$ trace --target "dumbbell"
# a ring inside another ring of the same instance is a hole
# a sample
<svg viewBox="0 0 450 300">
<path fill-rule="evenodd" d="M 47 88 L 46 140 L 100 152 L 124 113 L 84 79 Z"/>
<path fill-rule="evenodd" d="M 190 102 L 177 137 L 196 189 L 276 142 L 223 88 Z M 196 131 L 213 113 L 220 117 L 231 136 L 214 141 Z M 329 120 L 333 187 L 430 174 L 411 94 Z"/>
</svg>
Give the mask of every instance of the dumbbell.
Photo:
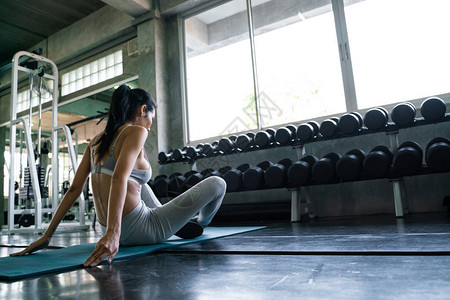
<svg viewBox="0 0 450 300">
<path fill-rule="evenodd" d="M 255 134 L 251 132 L 247 132 L 249 133 L 239 135 L 236 140 L 235 145 L 238 151 L 244 152 L 253 149 L 255 145 L 254 140 Z"/>
<path fill-rule="evenodd" d="M 341 155 L 337 153 L 331 152 L 326 155 L 315 163 L 312 168 L 311 176 L 311 180 L 313 184 L 322 184 L 331 183 L 337 180 L 336 170 L 336 166 L 337 162 L 341 159 Z"/>
<path fill-rule="evenodd" d="M 154 191 L 155 191 L 155 183 L 154 181 L 150 179 L 147 183 L 150 188 Z M 85 198 L 87 199 L 86 195 Z"/>
<path fill-rule="evenodd" d="M 35 216 L 31 214 L 22 214 L 19 218 L 18 222 L 19 226 L 19 228 L 22 227 L 29 227 L 35 224 Z"/>
<path fill-rule="evenodd" d="M 287 172 L 289 168 L 292 164 L 292 160 L 291 160 L 287 158 L 281 160 L 277 163 L 267 168 L 265 172 L 265 179 L 267 186 L 271 188 L 275 188 L 286 187 L 287 185 Z"/>
<path fill-rule="evenodd" d="M 235 192 L 239 191 L 243 189 L 243 172 L 244 172 L 251 166 L 248 164 L 242 164 L 236 168 L 232 168 L 230 169 L 224 174 L 223 179 L 226 181 L 227 185 L 227 192 Z"/>
<path fill-rule="evenodd" d="M 217 171 L 223 175 L 226 175 L 224 174 L 233 168 L 230 166 L 226 166 L 222 167 Z"/>
<path fill-rule="evenodd" d="M 445 102 L 441 99 L 437 97 L 430 97 L 423 101 L 420 108 L 421 114 L 424 118 L 425 119 L 429 121 L 437 121 L 443 118 L 444 118 L 446 111 L 446 106 Z"/>
<path fill-rule="evenodd" d="M 188 174 L 185 174 L 185 176 L 186 180 L 183 185 L 183 190 L 186 191 L 203 180 L 205 178 L 202 173 L 197 172 L 193 171 L 195 172 L 189 174 L 189 176 L 186 176 Z"/>
<path fill-rule="evenodd" d="M 257 132 L 254 139 L 255 143 L 260 149 L 264 149 L 269 147 L 273 145 L 275 141 L 275 130 L 269 128 L 263 131 L 261 131 Z"/>
<path fill-rule="evenodd" d="M 388 123 L 389 115 L 388 111 L 384 108 L 382 107 L 379 107 L 371 109 L 365 113 L 363 121 L 364 121 L 364 125 L 370 130 L 376 131 L 384 129 Z"/>
<path fill-rule="evenodd" d="M 436 137 L 429 142 L 427 146 L 426 151 L 425 157 L 426 163 L 432 170 L 439 171 L 446 171 L 450 170 L 450 140 L 442 137 Z"/>
<path fill-rule="evenodd" d="M 287 177 L 288 175 L 288 187 L 297 188 L 309 184 L 311 177 L 311 173 L 312 167 L 318 160 L 318 158 L 312 155 L 308 155 L 297 161 L 292 163 L 288 170 Z"/>
<path fill-rule="evenodd" d="M 292 144 L 295 141 L 297 128 L 293 125 L 287 125 L 287 126 L 277 129 L 275 135 L 275 140 L 278 144 L 283 146 Z"/>
<path fill-rule="evenodd" d="M 195 170 L 191 170 L 189 171 L 188 171 L 182 175 L 186 178 L 186 179 L 192 175 L 197 173 L 199 172 Z"/>
<path fill-rule="evenodd" d="M 338 130 L 345 135 L 354 135 L 358 133 L 361 129 L 363 124 L 363 119 L 361 115 L 357 112 L 350 112 L 352 113 L 347 113 L 340 117 L 338 123 Z"/>
<path fill-rule="evenodd" d="M 212 144 L 206 143 L 202 148 L 202 153 L 207 157 L 212 157 L 218 154 L 218 141 L 215 141 L 211 143 Z"/>
<path fill-rule="evenodd" d="M 373 148 L 366 156 L 363 163 L 363 167 L 364 173 L 367 177 L 372 178 L 382 178 L 387 177 L 388 173 L 391 168 L 394 154 L 388 147 L 383 145 L 380 145 Z"/>
<path fill-rule="evenodd" d="M 172 154 L 174 162 L 180 162 L 185 161 L 189 159 L 187 156 L 187 147 L 183 147 L 182 149 L 178 149 L 178 148 L 173 150 L 173 154 Z"/>
<path fill-rule="evenodd" d="M 331 138 L 337 135 L 338 131 L 338 126 L 339 118 L 335 117 L 333 117 L 323 121 L 320 125 L 319 130 L 321 134 L 324 138 Z"/>
<path fill-rule="evenodd" d="M 184 184 L 186 181 L 186 177 L 178 173 L 176 174 L 172 174 L 170 177 L 170 181 L 168 187 L 168 195 L 172 197 L 178 196 L 180 194 L 184 191 Z"/>
<path fill-rule="evenodd" d="M 202 151 L 204 144 L 200 143 L 195 148 L 192 146 L 188 146 L 186 149 L 186 156 L 191 160 L 193 160 L 199 158 L 203 156 L 203 152 Z"/>
<path fill-rule="evenodd" d="M 405 102 L 407 103 L 401 103 L 396 105 L 393 109 L 391 113 L 391 118 L 392 120 L 397 126 L 402 127 L 407 127 L 413 125 L 415 121 L 416 114 L 416 110 L 415 106 L 411 103 L 409 102 Z"/>
<path fill-rule="evenodd" d="M 168 187 L 170 180 L 166 175 L 159 175 L 155 177 L 154 182 L 154 191 L 156 196 L 159 197 L 167 197 L 168 195 Z"/>
<path fill-rule="evenodd" d="M 395 152 L 393 160 L 393 170 L 397 175 L 404 176 L 408 176 L 416 174 L 422 166 L 423 152 L 421 146 L 417 143 L 413 141 L 408 141 L 401 144 L 396 152 Z"/>
<path fill-rule="evenodd" d="M 313 121 L 308 121 L 310 122 L 300 124 L 297 129 L 297 137 L 300 142 L 303 143 L 310 141 L 317 137 L 319 133 L 320 126 L 317 122 Z"/>
<path fill-rule="evenodd" d="M 203 174 L 204 179 L 209 177 L 212 176 L 217 176 L 222 178 L 224 174 L 218 171 L 211 168 L 207 168 L 200 172 L 201 174 L 202 176 Z"/>
<path fill-rule="evenodd" d="M 218 143 L 218 150 L 225 154 L 230 154 L 234 152 L 235 152 L 236 148 L 235 142 L 237 138 L 236 136 L 231 136 L 229 137 L 225 137 L 220 139 Z"/>
<path fill-rule="evenodd" d="M 248 190 L 256 190 L 264 188 L 265 184 L 264 174 L 265 172 L 273 163 L 269 161 L 263 161 L 255 166 L 249 167 L 243 174 L 243 181 L 244 187 Z"/>
<path fill-rule="evenodd" d="M 366 156 L 365 152 L 360 149 L 354 149 L 349 151 L 344 155 L 339 160 L 336 164 L 336 172 L 337 176 L 343 181 L 354 181 L 359 179 L 361 175 L 363 168 L 363 163 Z"/>
<path fill-rule="evenodd" d="M 169 150 L 168 153 L 164 152 L 160 152 L 158 155 L 158 159 L 160 164 L 164 164 L 169 162 L 172 161 L 173 161 L 173 150 Z"/>
</svg>

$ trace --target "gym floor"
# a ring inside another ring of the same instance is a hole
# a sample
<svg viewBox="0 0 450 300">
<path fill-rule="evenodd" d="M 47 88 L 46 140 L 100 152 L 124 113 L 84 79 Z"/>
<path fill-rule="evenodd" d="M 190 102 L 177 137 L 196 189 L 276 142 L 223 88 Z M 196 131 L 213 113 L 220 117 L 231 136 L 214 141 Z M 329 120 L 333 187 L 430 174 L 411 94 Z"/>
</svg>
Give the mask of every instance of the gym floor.
<svg viewBox="0 0 450 300">
<path fill-rule="evenodd" d="M 186 245 L 175 249 L 156 252 L 144 257 L 122 260 L 98 267 L 42 276 L 15 282 L 0 282 L 0 299 L 211 299 L 433 299 L 450 299 L 450 218 L 447 214 L 412 214 L 403 219 L 397 219 L 392 215 L 384 215 L 331 219 L 321 218 L 301 223 L 280 222 L 267 224 L 257 223 L 221 223 L 216 226 L 268 225 L 266 229 L 205 242 Z M 100 237 L 97 232 L 91 230 L 87 232 L 56 234 L 51 242 L 52 246 L 67 246 L 95 241 Z M 14 234 L 1 236 L 0 256 L 4 257 L 23 248 L 13 247 L 27 244 L 35 239 L 35 235 Z"/>
</svg>

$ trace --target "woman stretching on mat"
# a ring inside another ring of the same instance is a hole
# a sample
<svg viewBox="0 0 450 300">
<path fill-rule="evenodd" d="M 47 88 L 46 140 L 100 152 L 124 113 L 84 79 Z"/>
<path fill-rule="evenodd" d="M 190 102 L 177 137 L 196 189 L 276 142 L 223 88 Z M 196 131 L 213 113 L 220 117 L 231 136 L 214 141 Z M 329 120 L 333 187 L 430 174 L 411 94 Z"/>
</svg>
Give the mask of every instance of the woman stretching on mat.
<svg viewBox="0 0 450 300">
<path fill-rule="evenodd" d="M 164 205 L 161 204 L 147 184 L 151 177 L 151 169 L 144 150 L 144 144 L 153 121 L 156 105 L 150 94 L 141 89 L 131 89 L 125 84 L 114 90 L 110 105 L 107 125 L 104 131 L 92 139 L 85 151 L 71 186 L 63 198 L 48 228 L 42 237 L 28 246 L 25 250 L 11 255 L 21 256 L 47 247 L 58 225 L 80 195 L 90 173 L 96 213 L 103 236 L 98 242 L 93 252 L 83 264 L 87 267 L 95 266 L 108 256 L 108 263 L 112 262 L 119 249 L 119 245 L 137 245 L 161 243 L 175 234 L 183 238 L 193 238 L 203 234 L 203 228 L 209 224 L 220 207 L 226 188 L 225 180 L 215 176 L 207 178 Z M 194 221 L 190 220 L 198 213 L 198 218 Z"/>
</svg>

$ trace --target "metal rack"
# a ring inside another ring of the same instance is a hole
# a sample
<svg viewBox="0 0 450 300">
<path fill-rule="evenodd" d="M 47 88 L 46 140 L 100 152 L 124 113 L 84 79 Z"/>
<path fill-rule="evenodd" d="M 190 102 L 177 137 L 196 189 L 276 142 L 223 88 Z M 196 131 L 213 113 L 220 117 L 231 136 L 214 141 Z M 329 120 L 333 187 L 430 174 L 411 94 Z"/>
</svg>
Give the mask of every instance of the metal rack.
<svg viewBox="0 0 450 300">
<path fill-rule="evenodd" d="M 44 57 L 25 51 L 20 51 L 15 54 L 12 61 L 12 69 L 10 115 L 10 160 L 9 177 L 8 228 L 7 233 L 12 234 L 19 232 L 26 232 L 39 233 L 45 230 L 42 225 L 42 213 L 55 213 L 59 202 L 58 177 L 58 139 L 57 132 L 62 129 L 65 135 L 73 169 L 76 173 L 77 165 L 77 159 L 74 151 L 71 134 L 69 129 L 66 125 L 58 126 L 57 122 L 58 104 L 58 81 L 59 79 L 57 66 L 54 62 Z M 19 65 L 19 61 L 23 57 L 48 65 L 51 69 L 51 74 L 44 73 L 39 75 L 53 81 L 52 104 L 52 131 L 51 135 L 52 147 L 51 151 L 52 155 L 51 163 L 52 167 L 52 208 L 42 208 L 42 201 L 37 172 L 35 165 L 33 146 L 31 135 L 31 110 L 32 102 L 30 96 L 30 116 L 28 121 L 24 118 L 17 118 L 17 102 L 19 71 L 23 72 L 31 76 L 36 76 L 42 69 L 32 69 Z M 24 129 L 27 157 L 30 173 L 31 181 L 34 197 L 34 208 L 29 209 L 16 209 L 14 201 L 15 195 L 14 181 L 15 167 L 16 126 L 22 122 Z M 25 213 L 34 214 L 35 218 L 35 224 L 34 229 L 20 228 L 15 228 L 14 220 L 16 215 L 21 215 Z M 79 198 L 79 225 L 69 229 L 87 229 L 90 227 L 85 224 L 84 208 L 85 204 L 83 193 Z"/>
<path fill-rule="evenodd" d="M 310 218 L 314 218 L 316 209 L 315 204 L 310 195 L 310 186 L 306 186 L 291 190 L 291 222 L 301 222 L 301 215 L 308 214 Z M 392 183 L 395 211 L 396 218 L 402 218 L 408 211 L 408 206 L 405 198 L 405 194 L 404 182 L 402 178 L 396 178 L 390 180 Z M 391 149 L 395 152 L 398 148 L 398 130 L 393 131 L 388 131 L 387 134 L 389 137 Z M 305 154 L 304 144 L 296 147 L 298 159 L 300 160 Z"/>
</svg>

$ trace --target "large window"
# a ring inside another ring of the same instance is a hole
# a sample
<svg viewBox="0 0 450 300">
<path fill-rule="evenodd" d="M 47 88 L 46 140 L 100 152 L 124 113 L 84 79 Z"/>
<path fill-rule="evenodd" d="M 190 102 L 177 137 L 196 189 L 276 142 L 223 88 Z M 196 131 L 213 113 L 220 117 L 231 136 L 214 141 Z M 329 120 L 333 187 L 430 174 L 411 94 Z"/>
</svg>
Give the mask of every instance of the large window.
<svg viewBox="0 0 450 300">
<path fill-rule="evenodd" d="M 448 93 L 450 89 L 450 54 L 450 40 L 446 37 L 450 28 L 450 0 L 366 0 L 351 5 L 354 1 L 345 0 L 345 13 L 355 81 L 356 92 L 359 108 L 364 108 L 396 102 L 416 99 L 438 94 Z"/>
<path fill-rule="evenodd" d="M 254 1 L 252 10 L 254 25 L 257 74 L 261 107 L 261 126 L 266 127 L 343 112 L 346 108 L 333 14 L 330 1 L 265 1 L 261 3 Z M 275 113 L 267 113 L 266 109 L 271 109 Z M 272 109 L 274 105 L 276 110 Z"/>
<path fill-rule="evenodd" d="M 222 2 L 212 1 L 214 6 L 197 8 L 183 17 L 185 60 L 185 88 L 188 142 L 232 133 L 283 125 L 355 110 L 364 109 L 404 101 L 420 100 L 433 95 L 449 94 L 450 41 L 445 38 L 450 22 L 446 15 L 450 8 L 450 1 L 442 0 L 282 0 L 236 0 Z"/>
<path fill-rule="evenodd" d="M 123 65 L 122 50 L 120 50 L 73 70 L 62 75 L 61 91 L 61 95 L 64 96 L 115 77 L 123 74 Z"/>
<path fill-rule="evenodd" d="M 254 88 L 248 26 L 246 8 L 246 0 L 236 0 L 194 16 L 185 20 L 186 44 L 186 79 L 188 95 L 188 114 L 189 140 L 195 140 L 256 128 Z"/>
</svg>

